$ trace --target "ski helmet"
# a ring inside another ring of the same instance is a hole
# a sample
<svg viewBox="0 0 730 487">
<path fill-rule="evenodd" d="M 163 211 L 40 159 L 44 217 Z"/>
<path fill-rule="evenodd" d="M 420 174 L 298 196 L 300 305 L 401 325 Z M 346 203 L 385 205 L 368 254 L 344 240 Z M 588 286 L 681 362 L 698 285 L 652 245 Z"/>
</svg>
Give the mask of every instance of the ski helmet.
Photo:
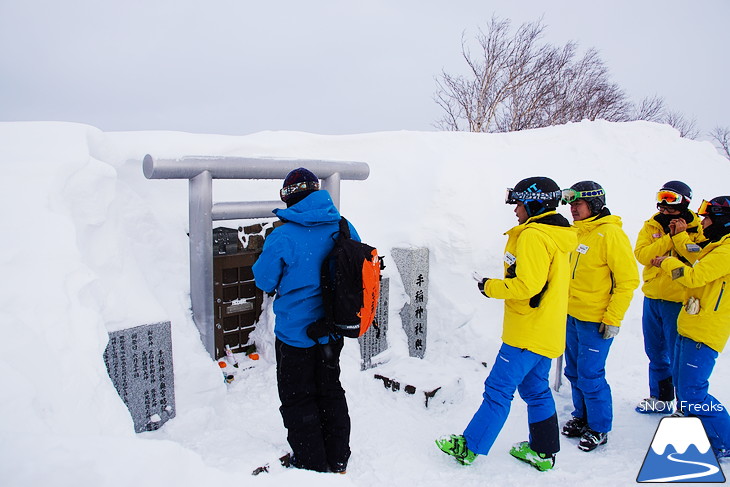
<svg viewBox="0 0 730 487">
<path fill-rule="evenodd" d="M 659 191 L 657 195 L 657 205 L 673 207 L 681 210 L 682 209 L 687 209 L 692 198 L 692 190 L 688 185 L 680 181 L 672 180 L 664 184 Z M 680 198 L 676 196 L 682 196 Z"/>
<path fill-rule="evenodd" d="M 703 201 L 698 211 L 698 215 L 710 218 L 711 224 L 704 229 L 704 236 L 711 241 L 716 241 L 730 233 L 730 196 L 718 196 L 709 201 Z"/>
<path fill-rule="evenodd" d="M 522 180 L 513 188 L 508 188 L 506 202 L 508 204 L 515 204 L 518 202 L 524 203 L 529 218 L 557 208 L 561 198 L 562 193 L 559 186 L 552 179 L 545 177 L 531 177 Z"/>
<path fill-rule="evenodd" d="M 590 209 L 592 215 L 598 214 L 606 205 L 605 191 L 600 184 L 593 181 L 588 180 L 578 182 L 573 185 L 568 190 L 564 190 L 561 202 L 565 205 L 581 199 L 586 201 Z"/>
<path fill-rule="evenodd" d="M 319 179 L 310 171 L 305 168 L 298 168 L 289 172 L 284 181 L 282 189 L 280 191 L 280 199 L 290 207 L 297 203 L 313 192 L 319 190 Z"/>
<path fill-rule="evenodd" d="M 713 215 L 723 215 L 730 216 L 730 196 L 721 196 L 713 198 L 709 201 L 703 201 L 698 211 L 698 215 L 703 216 L 708 216 L 712 218 Z"/>
</svg>

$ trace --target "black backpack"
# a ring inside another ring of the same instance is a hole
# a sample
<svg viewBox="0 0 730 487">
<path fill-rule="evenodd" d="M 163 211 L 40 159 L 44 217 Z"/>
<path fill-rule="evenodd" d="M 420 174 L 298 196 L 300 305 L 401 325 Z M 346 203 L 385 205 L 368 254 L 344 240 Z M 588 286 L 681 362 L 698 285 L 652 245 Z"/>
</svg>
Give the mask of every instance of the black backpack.
<svg viewBox="0 0 730 487">
<path fill-rule="evenodd" d="M 356 338 L 363 335 L 371 325 L 375 317 L 380 291 L 380 273 L 385 266 L 376 248 L 352 239 L 347 220 L 342 216 L 339 225 L 339 231 L 332 237 L 335 241 L 333 249 L 326 257 L 321 269 L 321 285 L 325 314 L 325 324 L 328 329 L 345 337 Z"/>
</svg>

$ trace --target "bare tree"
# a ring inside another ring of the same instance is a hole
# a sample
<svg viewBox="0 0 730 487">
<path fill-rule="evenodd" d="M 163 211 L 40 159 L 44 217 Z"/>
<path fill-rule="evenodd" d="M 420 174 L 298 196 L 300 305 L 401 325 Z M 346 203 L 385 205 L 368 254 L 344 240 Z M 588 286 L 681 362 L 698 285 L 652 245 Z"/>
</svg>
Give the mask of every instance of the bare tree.
<svg viewBox="0 0 730 487">
<path fill-rule="evenodd" d="M 682 114 L 676 111 L 672 111 L 668 110 L 662 97 L 656 95 L 643 99 L 638 105 L 634 105 L 628 120 L 645 120 L 669 125 L 679 131 L 681 137 L 692 139 L 696 139 L 700 133 L 696 128 L 696 123 L 695 119 L 688 119 Z"/>
<path fill-rule="evenodd" d="M 636 105 L 630 102 L 624 90 L 610 79 L 609 71 L 595 49 L 590 49 L 581 57 L 577 57 L 577 43 L 569 42 L 560 47 L 540 42 L 545 29 L 541 19 L 535 22 L 522 24 L 512 33 L 510 20 L 501 20 L 493 16 L 484 30 L 480 30 L 470 43 L 462 33 L 461 54 L 468 68 L 467 75 L 453 75 L 444 71 L 436 81 L 438 88 L 433 98 L 445 113 L 435 125 L 444 130 L 480 132 L 508 132 L 580 121 L 602 119 L 612 121 L 647 120 L 669 124 L 678 129 L 683 137 L 696 138 L 695 120 L 688 121 L 679 113 L 666 111 L 663 99 L 657 96 L 646 98 Z M 475 50 L 469 48 L 476 42 Z"/>
<path fill-rule="evenodd" d="M 723 154 L 726 158 L 730 159 L 730 128 L 717 126 L 709 135 L 715 142 L 721 150 Z"/>
<path fill-rule="evenodd" d="M 629 120 L 643 120 L 657 122 L 663 122 L 665 111 L 666 111 L 665 106 L 664 99 L 656 95 L 653 96 L 644 98 L 639 104 L 634 106 L 631 114 Z"/>
<path fill-rule="evenodd" d="M 448 130 L 467 130 L 475 132 L 501 132 L 541 127 L 585 119 L 624 120 L 630 106 L 623 91 L 609 79 L 608 71 L 595 50 L 591 49 L 581 58 L 576 60 L 577 44 L 570 42 L 561 47 L 539 43 L 545 29 L 541 21 L 523 24 L 512 34 L 509 21 L 492 17 L 485 31 L 480 30 L 474 39 L 477 44 L 476 54 L 469 48 L 466 38 L 462 35 L 462 55 L 468 67 L 469 75 L 452 75 L 444 71 L 438 80 L 435 100 L 444 110 L 444 116 L 436 123 L 440 128 Z"/>
<path fill-rule="evenodd" d="M 672 126 L 680 132 L 680 136 L 690 139 L 696 139 L 700 132 L 696 128 L 696 119 L 688 119 L 680 113 L 675 111 L 667 111 L 662 122 Z"/>
</svg>

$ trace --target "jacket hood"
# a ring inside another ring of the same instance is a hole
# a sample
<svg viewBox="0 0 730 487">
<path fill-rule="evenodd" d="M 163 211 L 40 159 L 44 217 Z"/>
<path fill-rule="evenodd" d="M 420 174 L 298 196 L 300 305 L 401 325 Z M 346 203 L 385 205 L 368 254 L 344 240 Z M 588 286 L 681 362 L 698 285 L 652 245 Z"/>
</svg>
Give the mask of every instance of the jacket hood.
<svg viewBox="0 0 730 487">
<path fill-rule="evenodd" d="M 341 217 L 330 196 L 326 190 L 319 190 L 312 193 L 302 200 L 289 208 L 283 209 L 276 209 L 272 211 L 279 219 L 285 222 L 292 222 L 300 224 L 304 226 L 314 226 L 322 224 L 327 224 L 339 221 Z"/>
<path fill-rule="evenodd" d="M 573 222 L 574 226 L 581 231 L 586 230 L 590 230 L 604 224 L 611 224 L 616 225 L 620 228 L 622 228 L 622 220 L 619 216 L 610 214 L 601 216 L 600 214 L 593 217 L 583 220 Z"/>
<path fill-rule="evenodd" d="M 524 223 L 510 229 L 506 234 L 515 237 L 523 231 L 529 228 L 538 230 L 543 232 L 550 236 L 562 252 L 571 252 L 575 247 L 577 240 L 576 230 L 571 226 L 567 219 L 555 211 L 551 211 L 530 218 Z"/>
</svg>

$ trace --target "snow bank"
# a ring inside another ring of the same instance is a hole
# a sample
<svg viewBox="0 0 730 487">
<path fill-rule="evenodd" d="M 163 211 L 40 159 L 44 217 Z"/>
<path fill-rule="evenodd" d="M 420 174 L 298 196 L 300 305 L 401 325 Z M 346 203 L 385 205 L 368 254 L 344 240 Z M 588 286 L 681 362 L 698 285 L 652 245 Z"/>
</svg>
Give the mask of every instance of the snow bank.
<svg viewBox="0 0 730 487">
<path fill-rule="evenodd" d="M 365 239 L 387 255 L 392 247 L 428 247 L 430 251 L 429 344 L 426 361 L 447 376 L 458 377 L 465 390 L 454 402 L 427 411 L 406 398 L 389 394 L 369 375 L 358 371 L 356 343 L 348 343 L 343 359 L 343 377 L 353 413 L 353 458 L 346 478 L 291 471 L 256 479 L 256 483 L 392 485 L 404 482 L 435 486 L 449 478 L 465 485 L 479 485 L 495 471 L 504 473 L 499 485 L 523 485 L 527 480 L 571 482 L 583 467 L 576 449 L 565 443 L 558 469 L 542 477 L 495 453 L 467 470 L 456 468 L 438 454 L 430 441 L 440 434 L 461 431 L 478 404 L 486 369 L 500 342 L 502 303 L 479 298 L 470 276 L 474 269 L 487 276 L 500 274 L 505 231 L 517 222 L 510 206 L 504 206 L 505 188 L 528 176 L 547 175 L 564 187 L 588 178 L 604 185 L 610 210 L 621 217 L 632 241 L 644 220 L 654 212 L 654 193 L 666 180 L 681 179 L 695 189 L 694 207 L 703 199 L 729 193 L 730 165 L 709 143 L 682 139 L 671 127 L 642 122 L 625 123 L 589 122 L 509 134 L 390 132 L 341 136 L 271 131 L 238 137 L 167 132 L 103 132 L 83 124 L 39 123 L 0 123 L 0 160 L 4 175 L 0 196 L 4 214 L 3 281 L 0 297 L 0 418 L 0 473 L 5 485 L 129 485 L 197 485 L 232 481 L 248 483 L 250 470 L 285 447 L 285 433 L 278 415 L 270 342 L 270 312 L 257 332 L 262 343 L 262 361 L 228 388 L 204 350 L 191 317 L 189 296 L 186 181 L 145 180 L 141 167 L 142 156 L 231 155 L 367 161 L 372 175 L 365 182 L 342 182 L 341 208 Z M 134 436 L 131 419 L 107 376 L 102 357 L 109 331 L 164 320 L 172 321 L 177 417 L 157 432 Z M 638 291 L 608 363 L 617 415 L 612 441 L 594 465 L 608 486 L 634 479 L 657 422 L 626 411 L 646 393 L 646 360 L 643 355 L 639 320 L 641 295 Z M 214 201 L 275 200 L 280 181 L 215 181 Z M 384 274 L 391 278 L 390 353 L 395 358 L 408 353 L 397 313 L 406 298 L 392 259 Z M 516 399 L 510 419 L 494 450 L 525 438 L 524 409 Z M 561 416 L 569 414 L 569 390 L 556 396 Z M 730 386 L 713 382 L 717 396 L 730 402 Z M 636 466 L 629 472 L 615 472 L 618 463 Z M 722 356 L 717 369 L 728 367 Z"/>
</svg>

